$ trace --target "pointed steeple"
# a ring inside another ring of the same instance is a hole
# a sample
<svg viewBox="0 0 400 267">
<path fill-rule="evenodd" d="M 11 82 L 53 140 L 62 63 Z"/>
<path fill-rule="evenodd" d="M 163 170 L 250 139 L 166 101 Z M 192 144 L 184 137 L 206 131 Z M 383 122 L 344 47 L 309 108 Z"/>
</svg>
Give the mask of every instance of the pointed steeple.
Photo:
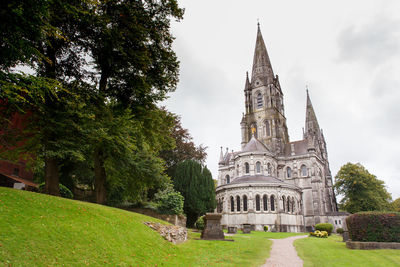
<svg viewBox="0 0 400 267">
<path fill-rule="evenodd" d="M 260 24 L 258 23 L 258 27 L 257 34 L 255 50 L 253 60 L 253 64 L 251 82 L 253 83 L 257 78 L 266 85 L 273 83 L 274 79 L 274 75 L 270 61 L 264 41 L 261 32 L 260 28 Z"/>
<path fill-rule="evenodd" d="M 220 156 L 219 161 L 219 165 L 224 165 L 224 160 L 223 151 L 223 147 L 221 146 Z"/>
<path fill-rule="evenodd" d="M 304 138 L 308 137 L 309 136 L 315 136 L 319 137 L 320 135 L 320 130 L 316 115 L 315 114 L 311 101 L 308 90 L 307 88 L 307 95 L 306 114 L 305 129 Z"/>
</svg>

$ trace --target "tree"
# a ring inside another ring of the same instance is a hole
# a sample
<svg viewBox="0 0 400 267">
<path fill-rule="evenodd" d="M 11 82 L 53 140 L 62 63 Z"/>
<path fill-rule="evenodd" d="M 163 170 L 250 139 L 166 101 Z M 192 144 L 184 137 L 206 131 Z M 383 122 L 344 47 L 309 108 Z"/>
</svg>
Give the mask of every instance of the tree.
<svg viewBox="0 0 400 267">
<path fill-rule="evenodd" d="M 193 160 L 186 160 L 177 164 L 173 181 L 175 189 L 181 193 L 184 198 L 184 211 L 187 217 L 187 225 L 192 228 L 198 217 L 206 213 L 214 210 L 216 206 L 215 192 L 214 183 L 210 171 L 199 163 Z"/>
<path fill-rule="evenodd" d="M 157 131 L 153 123 L 149 121 L 149 113 L 158 110 L 155 103 L 166 98 L 167 93 L 175 90 L 178 79 L 179 62 L 172 48 L 173 38 L 170 31 L 170 18 L 181 19 L 184 11 L 178 7 L 176 0 L 158 1 L 147 0 L 143 1 L 124 1 L 111 0 L 107 1 L 101 1 L 93 7 L 86 21 L 88 24 L 82 32 L 85 37 L 84 46 L 90 53 L 94 60 L 94 66 L 99 77 L 97 92 L 98 97 L 95 112 L 95 119 L 100 122 L 105 120 L 104 110 L 112 113 L 116 110 L 129 108 L 132 113 L 132 119 L 142 124 L 143 132 L 148 134 L 152 138 L 160 136 L 152 133 Z M 106 203 L 106 186 L 107 180 L 106 160 L 108 156 L 102 142 L 94 142 L 94 165 L 96 197 L 98 203 Z M 115 109 L 106 108 L 110 98 L 116 101 Z M 152 148 L 147 151 L 155 152 L 159 140 L 155 143 L 146 143 Z M 149 140 L 144 134 L 141 139 Z"/>
<path fill-rule="evenodd" d="M 339 194 L 343 195 L 343 198 L 340 202 L 344 210 L 354 213 L 361 211 L 383 210 L 388 209 L 391 198 L 390 194 L 386 191 L 385 186 L 383 181 L 377 179 L 375 175 L 369 173 L 368 170 L 359 163 L 356 164 L 348 163 L 346 165 L 342 166 L 335 178 L 336 180 L 334 187 Z"/>
<path fill-rule="evenodd" d="M 392 202 L 391 205 L 391 210 L 393 211 L 400 212 L 400 198 L 398 198 Z"/>
<path fill-rule="evenodd" d="M 173 178 L 174 178 L 175 169 L 177 164 L 185 160 L 195 160 L 203 164 L 207 156 L 206 147 L 202 146 L 203 145 L 197 146 L 194 144 L 193 139 L 188 130 L 182 127 L 181 120 L 179 116 L 172 114 L 173 118 L 173 127 L 171 128 L 170 135 L 175 142 L 175 147 L 172 149 L 160 151 L 160 157 L 164 159 L 166 167 L 166 173 Z"/>
</svg>

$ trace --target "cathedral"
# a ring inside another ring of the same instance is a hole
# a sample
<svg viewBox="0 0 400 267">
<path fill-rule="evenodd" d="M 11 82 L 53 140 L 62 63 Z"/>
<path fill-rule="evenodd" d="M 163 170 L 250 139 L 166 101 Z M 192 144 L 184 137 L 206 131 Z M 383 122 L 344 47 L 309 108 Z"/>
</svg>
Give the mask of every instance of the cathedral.
<svg viewBox="0 0 400 267">
<path fill-rule="evenodd" d="M 264 226 L 268 226 L 269 231 L 294 232 L 310 231 L 313 225 L 324 222 L 329 222 L 333 224 L 335 229 L 343 226 L 345 216 L 337 210 L 336 198 L 332 186 L 332 178 L 329 166 L 326 142 L 322 131 L 319 126 L 308 91 L 306 97 L 306 111 L 305 126 L 303 130 L 303 139 L 298 141 L 290 141 L 285 117 L 283 95 L 278 76 L 274 74 L 264 41 L 258 24 L 257 35 L 251 77 L 247 74 L 244 88 L 245 104 L 245 112 L 240 123 L 241 129 L 241 151 L 220 151 L 218 185 L 216 189 L 217 207 L 217 212 L 222 214 L 221 224 L 225 227 L 235 227 L 242 229 L 244 224 L 250 224 L 254 230 L 263 230 Z"/>
</svg>

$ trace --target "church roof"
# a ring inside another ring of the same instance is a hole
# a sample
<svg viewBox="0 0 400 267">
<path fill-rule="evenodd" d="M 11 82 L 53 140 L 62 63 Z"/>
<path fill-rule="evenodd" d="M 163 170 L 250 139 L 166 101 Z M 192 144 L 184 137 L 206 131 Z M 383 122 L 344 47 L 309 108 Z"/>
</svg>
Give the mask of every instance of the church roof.
<svg viewBox="0 0 400 267">
<path fill-rule="evenodd" d="M 230 184 L 250 183 L 269 183 L 279 185 L 286 185 L 294 187 L 294 185 L 287 183 L 275 177 L 270 176 L 258 175 L 244 175 L 246 176 L 242 176 L 233 180 Z"/>
<path fill-rule="evenodd" d="M 268 148 L 261 142 L 254 137 L 254 134 L 251 139 L 246 145 L 243 149 L 242 152 L 249 152 L 258 151 L 265 152 L 269 152 Z"/>
<path fill-rule="evenodd" d="M 301 140 L 292 142 L 285 144 L 283 153 L 285 157 L 286 156 L 291 156 L 293 152 L 295 154 L 293 155 L 298 155 L 307 154 L 308 142 L 308 140 L 304 139 L 305 140 Z"/>
</svg>

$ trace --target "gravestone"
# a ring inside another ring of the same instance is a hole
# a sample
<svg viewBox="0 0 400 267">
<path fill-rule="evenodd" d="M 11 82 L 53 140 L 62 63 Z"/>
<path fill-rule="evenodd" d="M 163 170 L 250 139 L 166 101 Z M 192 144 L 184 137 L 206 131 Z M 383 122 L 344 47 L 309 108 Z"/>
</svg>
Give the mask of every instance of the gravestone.
<svg viewBox="0 0 400 267">
<path fill-rule="evenodd" d="M 224 234 L 222 230 L 222 225 L 221 227 L 220 221 L 222 216 L 221 214 L 211 213 L 206 213 L 205 217 L 204 218 L 205 223 L 205 227 L 201 234 L 201 238 L 207 240 L 224 240 Z"/>
<path fill-rule="evenodd" d="M 236 234 L 237 232 L 237 227 L 228 227 L 228 233 L 231 234 Z"/>
<path fill-rule="evenodd" d="M 251 224 L 243 224 L 243 234 L 251 233 L 252 228 Z"/>
<path fill-rule="evenodd" d="M 349 235 L 348 231 L 344 231 L 342 235 L 343 239 L 343 242 L 345 242 L 349 240 L 350 238 L 349 239 Z"/>
</svg>

